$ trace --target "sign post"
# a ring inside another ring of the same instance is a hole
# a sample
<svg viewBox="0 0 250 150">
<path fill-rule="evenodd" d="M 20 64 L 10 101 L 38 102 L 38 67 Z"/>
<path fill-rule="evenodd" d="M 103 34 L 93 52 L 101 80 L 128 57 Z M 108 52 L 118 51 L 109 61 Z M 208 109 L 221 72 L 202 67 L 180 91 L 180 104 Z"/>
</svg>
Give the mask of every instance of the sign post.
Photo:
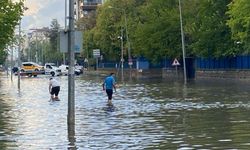
<svg viewBox="0 0 250 150">
<path fill-rule="evenodd" d="M 178 75 L 178 67 L 180 64 L 176 58 L 175 58 L 172 64 L 172 66 L 175 66 L 176 74 L 177 77 Z"/>
<path fill-rule="evenodd" d="M 93 49 L 93 57 L 96 58 L 96 70 L 98 70 L 98 59 L 100 56 L 100 49 Z"/>
</svg>

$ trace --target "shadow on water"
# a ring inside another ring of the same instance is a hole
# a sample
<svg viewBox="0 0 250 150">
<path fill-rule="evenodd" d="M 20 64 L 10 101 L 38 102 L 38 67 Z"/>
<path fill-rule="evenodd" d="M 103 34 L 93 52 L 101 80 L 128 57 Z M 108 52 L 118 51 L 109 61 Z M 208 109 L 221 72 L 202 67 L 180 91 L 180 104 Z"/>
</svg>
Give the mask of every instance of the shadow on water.
<svg viewBox="0 0 250 150">
<path fill-rule="evenodd" d="M 155 79 L 132 79 L 128 82 L 120 83 L 118 79 L 118 85 L 117 92 L 114 94 L 113 105 L 107 105 L 107 97 L 101 86 L 104 76 L 89 76 L 85 75 L 76 77 L 76 93 L 75 104 L 76 112 L 74 125 L 67 125 L 67 77 L 58 77 L 61 83 L 61 90 L 59 96 L 62 101 L 54 102 L 49 102 L 50 96 L 48 90 L 48 83 L 49 77 L 44 76 L 40 76 L 36 78 L 22 78 L 21 83 L 21 92 L 17 91 L 15 76 L 12 83 L 7 76 L 1 75 L 0 80 L 0 145 L 2 149 L 73 149 L 164 149 L 248 149 L 250 136 L 249 117 L 250 109 L 249 96 L 250 82 L 237 80 L 196 80 L 183 85 L 183 81 Z"/>
</svg>

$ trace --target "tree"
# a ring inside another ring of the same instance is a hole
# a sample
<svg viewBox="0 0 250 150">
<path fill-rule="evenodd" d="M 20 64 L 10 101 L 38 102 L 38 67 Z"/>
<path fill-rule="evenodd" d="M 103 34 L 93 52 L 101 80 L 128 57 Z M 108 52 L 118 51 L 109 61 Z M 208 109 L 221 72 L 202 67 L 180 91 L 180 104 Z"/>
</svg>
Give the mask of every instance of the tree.
<svg viewBox="0 0 250 150">
<path fill-rule="evenodd" d="M 188 45 L 193 54 L 197 56 L 206 57 L 212 57 L 233 56 L 238 53 L 234 47 L 234 43 L 231 39 L 231 35 L 230 30 L 226 24 L 227 18 L 228 20 L 228 15 L 226 15 L 227 10 L 227 6 L 232 0 L 217 1 L 219 0 L 204 0 L 202 1 L 196 1 L 195 6 L 196 9 L 192 8 L 186 9 L 190 6 L 184 5 L 185 12 L 186 14 L 184 18 L 187 18 L 187 22 L 185 24 L 185 30 L 187 35 L 191 35 L 190 36 L 191 43 Z"/>
<path fill-rule="evenodd" d="M 172 0 L 164 0 L 152 1 L 148 0 L 145 4 L 138 8 L 138 16 L 136 20 L 137 25 L 135 29 L 134 38 L 133 40 L 135 45 L 134 50 L 138 56 L 143 56 L 154 62 L 158 62 L 166 56 L 170 58 L 177 57 L 181 56 L 181 40 L 179 20 L 178 5 L 178 1 Z"/>
<path fill-rule="evenodd" d="M 23 12 L 23 1 L 17 2 L 15 2 L 15 3 L 9 0 L 1 0 L 0 3 L 0 43 L 0 65 L 4 61 L 7 55 L 7 54 L 4 50 L 9 42 L 13 39 L 14 31 L 15 28 L 18 23 Z"/>
<path fill-rule="evenodd" d="M 51 22 L 50 28 L 46 30 L 48 31 L 43 33 L 48 37 L 50 42 L 49 45 L 50 45 L 49 47 L 51 48 L 46 48 L 45 51 L 44 55 L 45 55 L 46 60 L 50 62 L 61 62 L 63 58 L 62 57 L 62 53 L 60 53 L 58 46 L 59 46 L 59 42 L 58 44 L 59 38 L 59 32 L 58 34 L 60 27 L 60 25 L 56 19 L 53 19 Z M 52 54 L 54 55 L 51 55 Z"/>
<path fill-rule="evenodd" d="M 134 13 L 136 5 L 141 5 L 144 1 L 145 0 L 138 1 L 140 0 L 122 0 L 124 1 L 116 0 L 110 0 L 112 1 L 107 1 L 103 6 L 98 8 L 97 15 L 97 19 L 95 28 L 92 29 L 93 37 L 94 44 L 91 44 L 101 49 L 101 51 L 106 59 L 111 60 L 120 60 L 121 54 L 121 41 L 119 38 L 123 33 L 124 51 L 124 52 L 128 51 L 126 50 L 128 46 L 128 41 L 126 38 L 126 31 L 125 16 L 126 16 L 128 28 L 129 37 L 131 36 L 130 32 L 130 28 L 131 22 L 134 26 L 134 23 L 129 21 L 134 19 L 129 16 Z M 125 53 L 124 57 L 127 57 L 126 53 Z"/>
<path fill-rule="evenodd" d="M 100 48 L 106 59 L 111 60 L 119 60 L 121 51 L 121 42 L 118 38 L 123 33 L 123 39 L 125 50 L 129 46 L 125 31 L 127 27 L 128 35 L 130 43 L 131 43 L 132 55 L 137 57 L 142 56 L 154 62 L 158 62 L 165 58 L 181 58 L 182 54 L 181 36 L 179 12 L 179 4 L 177 0 L 110 0 L 100 7 L 98 8 L 97 15 L 96 26 L 84 33 L 89 37 L 86 38 L 84 43 L 93 46 L 90 48 Z M 233 0 L 226 0 L 222 1 L 214 0 L 181 0 L 182 8 L 183 23 L 185 39 L 185 44 L 187 56 L 213 57 L 234 56 L 240 53 L 231 37 L 231 31 L 226 23 L 230 16 L 226 13 L 228 10 L 228 5 Z M 125 16 L 127 20 L 127 26 L 125 24 Z M 123 56 L 127 57 L 126 52 Z"/>
<path fill-rule="evenodd" d="M 49 33 L 48 37 L 49 35 L 52 50 L 55 51 L 58 49 L 58 38 L 59 40 L 58 33 L 60 28 L 60 24 L 58 23 L 57 19 L 53 19 L 51 22 Z"/>
<path fill-rule="evenodd" d="M 90 30 L 95 27 L 96 23 L 96 12 L 94 11 L 91 12 L 87 14 L 89 15 L 86 15 L 78 20 L 76 23 L 77 27 L 77 29 L 82 31 L 86 30 Z"/>
<path fill-rule="evenodd" d="M 228 12 L 227 12 L 230 18 L 229 19 L 227 22 L 227 24 L 230 28 L 232 33 L 232 39 L 237 43 L 239 43 L 243 45 L 245 49 L 246 50 L 241 49 L 240 53 L 248 53 L 249 55 L 250 49 L 250 16 L 249 12 L 250 8 L 250 4 L 248 0 L 234 0 L 230 3 Z"/>
</svg>

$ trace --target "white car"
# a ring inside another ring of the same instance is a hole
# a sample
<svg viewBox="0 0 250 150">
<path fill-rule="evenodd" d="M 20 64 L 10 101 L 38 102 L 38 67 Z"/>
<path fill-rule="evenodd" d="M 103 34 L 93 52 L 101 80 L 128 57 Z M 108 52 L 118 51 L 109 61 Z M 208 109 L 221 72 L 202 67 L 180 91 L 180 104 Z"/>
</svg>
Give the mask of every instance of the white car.
<svg viewBox="0 0 250 150">
<path fill-rule="evenodd" d="M 69 66 L 67 65 L 62 65 L 58 67 L 60 68 L 63 75 L 68 75 Z M 74 71 L 76 75 L 80 75 L 81 73 L 81 71 L 80 70 L 75 68 L 75 71 Z"/>
<path fill-rule="evenodd" d="M 81 70 L 80 71 L 81 75 L 82 74 L 84 69 L 83 66 L 79 65 L 80 64 L 75 64 L 75 69 Z"/>
<path fill-rule="evenodd" d="M 45 74 L 54 76 L 58 76 L 62 75 L 61 69 L 57 67 L 54 63 L 46 63 L 44 67 L 45 69 Z"/>
</svg>

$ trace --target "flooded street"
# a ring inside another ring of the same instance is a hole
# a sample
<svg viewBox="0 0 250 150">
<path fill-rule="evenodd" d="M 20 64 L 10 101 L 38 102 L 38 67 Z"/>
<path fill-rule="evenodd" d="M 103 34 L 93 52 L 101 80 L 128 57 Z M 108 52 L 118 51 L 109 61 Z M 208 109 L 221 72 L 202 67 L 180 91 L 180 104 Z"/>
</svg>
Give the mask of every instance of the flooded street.
<svg viewBox="0 0 250 150">
<path fill-rule="evenodd" d="M 21 92 L 17 91 L 17 77 L 13 77 L 13 81 L 3 73 L 0 77 L 0 145 L 1 149 L 11 149 L 40 150 L 56 149 L 60 150 L 64 149 L 95 150 L 107 149 L 108 150 L 131 150 L 146 149 L 151 150 L 160 149 L 162 150 L 173 149 L 185 150 L 190 149 L 250 149 L 250 103 L 249 101 L 250 81 L 210 80 L 204 80 L 194 81 L 184 86 L 181 81 L 172 81 L 147 79 L 140 79 L 131 81 L 123 84 L 119 84 L 117 91 L 114 95 L 113 103 L 114 107 L 107 106 L 107 97 L 101 86 L 103 77 L 82 75 L 76 77 L 76 96 L 75 100 L 76 116 L 75 135 L 73 139 L 68 136 L 67 121 L 68 102 L 67 97 L 68 83 L 67 76 L 57 77 L 61 84 L 60 101 L 51 102 L 48 88 L 49 76 L 39 76 L 36 78 L 29 78 L 23 77 L 21 80 Z"/>
</svg>

